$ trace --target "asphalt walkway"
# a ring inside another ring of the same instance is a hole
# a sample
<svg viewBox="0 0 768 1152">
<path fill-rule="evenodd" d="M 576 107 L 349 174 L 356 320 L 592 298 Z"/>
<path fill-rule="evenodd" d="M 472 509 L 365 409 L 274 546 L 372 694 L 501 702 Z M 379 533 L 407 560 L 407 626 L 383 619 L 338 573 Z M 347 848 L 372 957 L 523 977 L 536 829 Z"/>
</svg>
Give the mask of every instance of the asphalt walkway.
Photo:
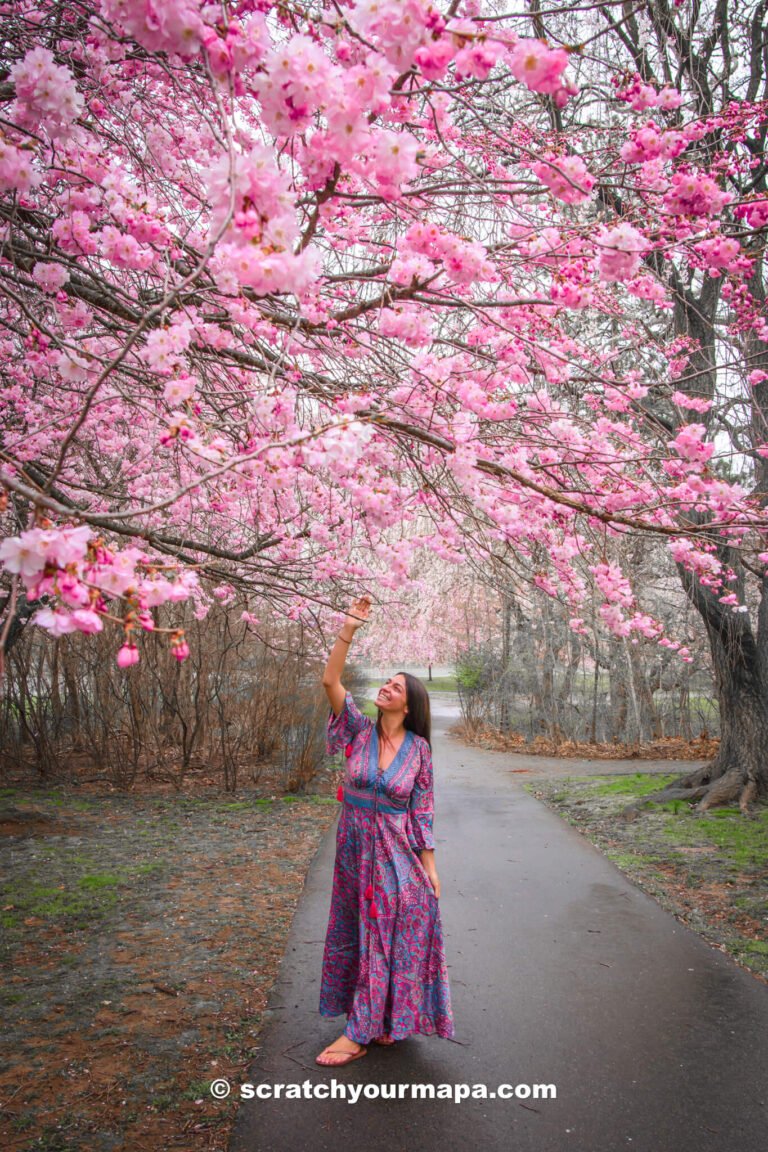
<svg viewBox="0 0 768 1152">
<path fill-rule="evenodd" d="M 343 1068 L 319 1067 L 313 1057 L 344 1030 L 345 1016 L 327 1020 L 317 1012 L 320 971 L 330 900 L 336 825 L 331 827 L 310 869 L 267 1014 L 262 1051 L 246 1077 L 253 1084 L 372 1085 L 449 1084 L 484 1085 L 490 1094 L 501 1084 L 555 1084 L 557 1099 L 358 1099 L 252 1100 L 241 1104 L 229 1152 L 286 1152 L 364 1149 L 368 1152 L 465 1152 L 469 1149 L 497 1152 L 765 1152 L 768 1135 L 768 987 L 707 944 L 635 886 L 574 829 L 522 790 L 521 783 L 549 769 L 542 761 L 466 748 L 440 731 L 440 718 L 433 742 L 436 786 L 436 861 L 441 881 L 441 911 L 456 1028 L 455 1040 L 415 1036 L 388 1048 L 370 1045 L 367 1055 Z M 569 761 L 566 771 L 576 776 L 607 768 L 604 764 Z M 656 764 L 656 769 L 677 771 L 680 765 Z M 645 770 L 636 760 L 621 770 Z"/>
</svg>

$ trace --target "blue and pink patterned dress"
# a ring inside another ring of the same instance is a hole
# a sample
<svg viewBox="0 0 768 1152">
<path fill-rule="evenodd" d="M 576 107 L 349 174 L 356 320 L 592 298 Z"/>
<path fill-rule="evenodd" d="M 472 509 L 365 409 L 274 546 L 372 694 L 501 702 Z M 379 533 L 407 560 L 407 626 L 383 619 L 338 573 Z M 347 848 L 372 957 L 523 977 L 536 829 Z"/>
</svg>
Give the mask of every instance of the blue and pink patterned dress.
<svg viewBox="0 0 768 1152">
<path fill-rule="evenodd" d="M 426 739 L 408 731 L 390 767 L 378 775 L 378 738 L 373 721 L 361 713 L 349 692 L 337 718 L 330 709 L 327 730 L 327 752 L 347 751 L 345 778 L 339 794 L 343 804 L 338 823 L 331 903 L 323 958 L 319 1010 L 323 1016 L 349 1015 L 344 1034 L 362 1045 L 387 1031 L 395 1040 L 417 1033 L 454 1037 L 454 1025 L 438 900 L 417 852 L 434 847 L 433 828 L 434 797 L 431 749 Z"/>
</svg>

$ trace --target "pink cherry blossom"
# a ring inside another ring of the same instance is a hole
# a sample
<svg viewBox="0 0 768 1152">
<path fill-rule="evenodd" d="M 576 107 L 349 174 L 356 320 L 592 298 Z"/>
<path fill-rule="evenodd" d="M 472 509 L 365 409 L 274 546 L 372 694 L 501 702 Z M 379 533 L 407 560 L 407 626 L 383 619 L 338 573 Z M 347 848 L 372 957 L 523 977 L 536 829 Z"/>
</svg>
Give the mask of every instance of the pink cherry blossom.
<svg viewBox="0 0 768 1152">
<path fill-rule="evenodd" d="M 52 137 L 65 137 L 70 134 L 72 126 L 82 111 L 84 102 L 82 95 L 78 92 L 73 76 L 67 68 L 56 63 L 52 52 L 46 47 L 37 47 L 27 52 L 22 61 L 12 66 L 8 76 L 15 86 L 16 100 L 11 110 L 11 120 L 24 127 L 44 130 Z"/>
<path fill-rule="evenodd" d="M 127 643 L 122 646 L 117 653 L 116 658 L 116 662 L 122 670 L 138 663 L 140 658 L 139 650 L 135 645 Z"/>
<path fill-rule="evenodd" d="M 736 218 L 746 219 L 749 226 L 755 229 L 759 229 L 768 226 L 768 199 L 755 199 L 744 204 L 740 204 L 735 211 Z"/>
<path fill-rule="evenodd" d="M 38 610 L 31 618 L 31 622 L 42 627 L 54 637 L 59 637 L 77 631 L 77 626 L 72 614 L 45 607 Z"/>
<path fill-rule="evenodd" d="M 17 191 L 21 193 L 28 193 L 40 184 L 41 176 L 35 169 L 32 162 L 33 154 L 30 149 L 25 149 L 17 146 L 0 137 L 0 192 Z"/>
<path fill-rule="evenodd" d="M 72 612 L 71 618 L 78 630 L 85 633 L 92 634 L 103 630 L 103 621 L 99 614 L 90 609 L 80 608 Z"/>
<path fill-rule="evenodd" d="M 413 60 L 426 80 L 436 80 L 444 76 L 457 51 L 456 42 L 449 36 L 445 36 L 435 40 L 429 41 L 416 49 Z"/>
<path fill-rule="evenodd" d="M 69 279 L 69 272 L 59 264 L 55 263 L 36 262 L 32 270 L 32 277 L 39 286 L 47 293 L 57 293 Z"/>
<path fill-rule="evenodd" d="M 694 250 L 701 254 L 706 265 L 709 269 L 718 271 L 722 269 L 737 275 L 749 275 L 753 266 L 753 261 L 742 255 L 742 248 L 736 239 L 728 237 L 714 237 L 701 241 L 694 245 Z"/>
<path fill-rule="evenodd" d="M 629 223 L 623 222 L 610 229 L 604 230 L 596 237 L 596 243 L 599 249 L 598 270 L 600 280 L 608 282 L 625 280 L 635 275 L 640 265 L 640 258 L 650 247 L 645 237 Z"/>
<path fill-rule="evenodd" d="M 680 407 L 700 412 L 707 412 L 712 406 L 712 401 L 700 397 L 690 396 L 677 390 L 672 393 L 671 398 L 672 402 Z"/>
<path fill-rule="evenodd" d="M 691 424 L 682 428 L 674 439 L 669 443 L 683 459 L 703 463 L 710 459 L 714 451 L 714 444 L 705 442 L 706 430 L 705 425 Z"/>
<path fill-rule="evenodd" d="M 175 406 L 191 398 L 194 394 L 196 386 L 196 381 L 189 375 L 183 373 L 168 380 L 164 387 L 164 397 L 168 403 Z"/>
<path fill-rule="evenodd" d="M 177 53 L 185 58 L 198 54 L 205 32 L 205 26 L 201 18 L 200 5 L 193 0 L 102 0 L 105 16 L 115 21 L 131 36 L 150 51 L 160 51 Z"/>
<path fill-rule="evenodd" d="M 469 76 L 482 80 L 486 79 L 501 56 L 503 49 L 501 45 L 491 40 L 484 40 L 474 39 L 456 53 L 454 62 L 456 75 L 460 78 Z M 416 52 L 416 59 L 418 64 L 418 56 L 421 49 Z"/>
<path fill-rule="evenodd" d="M 568 53 L 562 49 L 551 49 L 543 40 L 523 39 L 509 52 L 509 69 L 515 77 L 533 91 L 552 94 L 561 86 L 561 75 L 568 63 Z"/>
<path fill-rule="evenodd" d="M 714 216 L 719 214 L 725 206 L 733 200 L 733 194 L 720 188 L 712 177 L 705 173 L 691 172 L 674 172 L 670 188 L 663 198 L 663 203 L 667 211 L 676 215 L 689 216 Z"/>
<path fill-rule="evenodd" d="M 549 154 L 541 161 L 533 164 L 532 169 L 535 175 L 562 201 L 569 204 L 579 204 L 588 200 L 595 182 L 581 158 L 574 155 L 559 157 Z"/>
</svg>

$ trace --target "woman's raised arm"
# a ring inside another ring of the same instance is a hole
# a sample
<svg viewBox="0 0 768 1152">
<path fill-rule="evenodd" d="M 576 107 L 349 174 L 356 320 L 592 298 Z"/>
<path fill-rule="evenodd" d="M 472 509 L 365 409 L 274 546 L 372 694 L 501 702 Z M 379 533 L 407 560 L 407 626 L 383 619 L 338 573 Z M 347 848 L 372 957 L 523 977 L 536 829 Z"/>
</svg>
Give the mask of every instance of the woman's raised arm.
<svg viewBox="0 0 768 1152">
<path fill-rule="evenodd" d="M 339 715 L 344 705 L 347 692 L 341 680 L 348 649 L 354 636 L 355 631 L 367 621 L 371 604 L 371 598 L 365 595 L 353 603 L 347 615 L 329 656 L 323 675 L 322 682 L 335 716 Z"/>
</svg>

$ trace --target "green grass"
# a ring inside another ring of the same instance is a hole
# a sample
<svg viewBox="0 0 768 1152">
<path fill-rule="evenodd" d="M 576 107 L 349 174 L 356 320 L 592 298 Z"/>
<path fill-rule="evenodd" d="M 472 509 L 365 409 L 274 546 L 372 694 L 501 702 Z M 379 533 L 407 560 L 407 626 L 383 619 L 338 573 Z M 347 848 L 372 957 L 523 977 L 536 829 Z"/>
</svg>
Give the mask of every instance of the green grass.
<svg viewBox="0 0 768 1152">
<path fill-rule="evenodd" d="M 605 855 L 620 868 L 628 870 L 639 864 L 653 865 L 656 861 L 657 857 L 651 854 L 636 852 L 623 852 L 610 849 L 606 849 Z"/>
<path fill-rule="evenodd" d="M 3 905 L 13 904 L 13 908 L 3 912 L 2 917 L 5 928 L 13 928 L 26 918 L 32 917 L 52 921 L 76 921 L 81 923 L 98 919 L 116 903 L 115 882 L 99 883 L 97 877 L 88 877 L 85 884 L 78 885 L 79 891 L 60 887 L 55 888 L 44 884 L 31 884 L 22 888 L 7 887 L 2 894 Z"/>
<path fill-rule="evenodd" d="M 422 678 L 423 683 L 430 693 L 435 692 L 458 692 L 458 687 L 457 676 L 453 676 L 433 677 L 432 681 Z"/>
<path fill-rule="evenodd" d="M 179 1094 L 182 1099 L 196 1100 L 201 1098 L 206 1099 L 210 1097 L 210 1088 L 212 1081 L 198 1080 L 200 1081 L 193 1081 Z"/>
<path fill-rule="evenodd" d="M 636 798 L 659 791 L 678 777 L 680 773 L 662 775 L 643 773 L 606 778 L 590 776 L 568 778 L 563 782 L 589 786 L 585 791 L 586 797 L 609 796 L 615 795 Z"/>
<path fill-rule="evenodd" d="M 0 886 L 0 926 L 7 932 L 23 929 L 24 921 L 30 918 L 75 927 L 82 927 L 101 921 L 116 908 L 122 894 L 147 878 L 162 871 L 164 864 L 158 860 L 139 863 L 134 867 L 104 871 L 99 871 L 97 858 L 80 852 L 69 852 L 64 846 L 54 849 L 45 844 L 48 851 L 39 853 L 40 858 L 27 870 Z"/>
<path fill-rule="evenodd" d="M 728 866 L 738 871 L 765 870 L 768 865 L 768 810 L 762 809 L 754 818 L 744 818 L 737 809 L 715 809 L 702 816 L 689 813 L 679 814 L 662 829 L 667 837 L 692 845 L 714 845 Z"/>
<path fill-rule="evenodd" d="M 744 940 L 744 947 L 745 951 L 768 956 L 768 942 L 753 940 Z"/>
<path fill-rule="evenodd" d="M 768 809 L 759 809 L 753 817 L 745 818 L 736 807 L 716 808 L 704 814 L 696 813 L 684 798 L 660 803 L 650 802 L 643 811 L 661 820 L 660 830 L 668 841 L 685 846 L 714 847 L 729 868 L 739 870 L 758 870 L 768 868 Z M 559 782 L 553 794 L 553 799 L 567 795 L 571 804 L 578 802 L 578 808 L 588 808 L 590 801 L 605 797 L 616 797 L 618 809 L 635 799 L 639 799 L 659 791 L 681 774 L 659 775 L 638 772 L 630 775 L 609 778 L 593 777 L 567 778 Z"/>
</svg>

